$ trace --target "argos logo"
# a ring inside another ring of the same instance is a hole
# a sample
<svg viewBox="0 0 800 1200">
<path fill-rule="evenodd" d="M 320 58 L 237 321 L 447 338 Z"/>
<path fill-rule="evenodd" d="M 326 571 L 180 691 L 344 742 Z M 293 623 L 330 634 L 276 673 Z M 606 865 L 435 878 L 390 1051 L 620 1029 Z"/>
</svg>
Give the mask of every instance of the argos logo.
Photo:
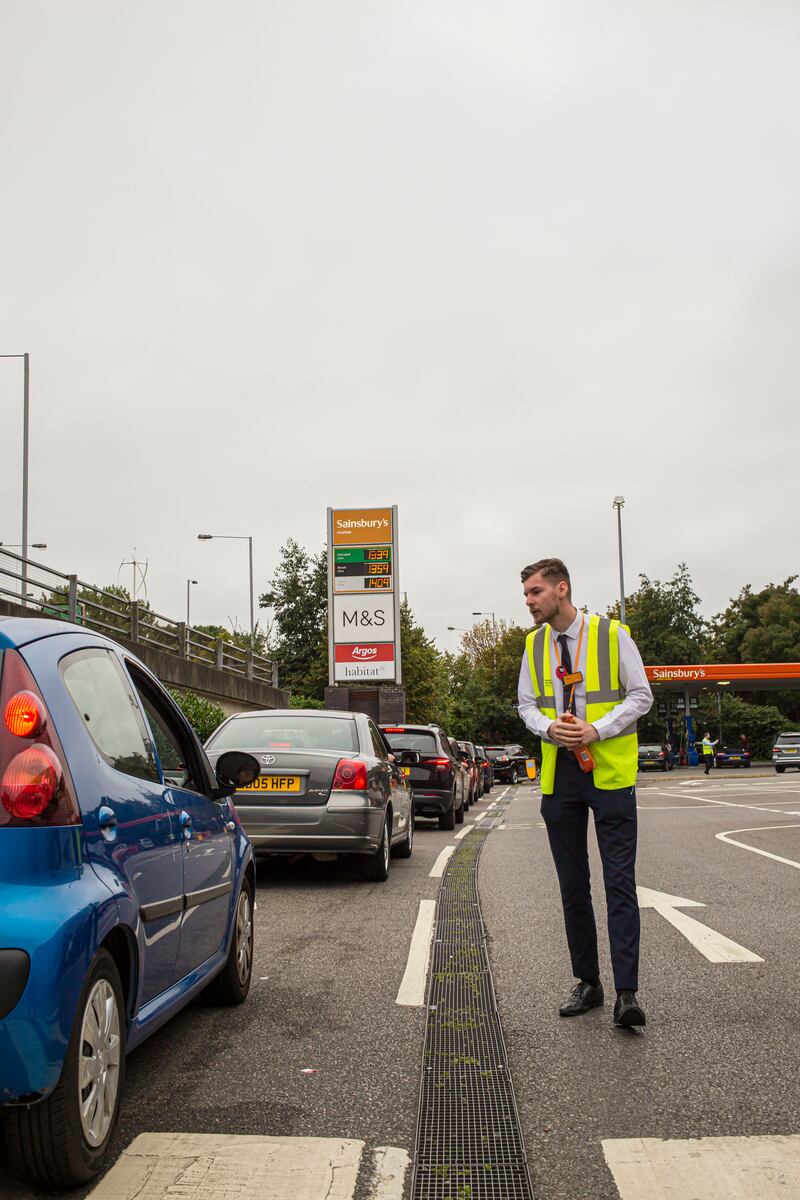
<svg viewBox="0 0 800 1200">
<path fill-rule="evenodd" d="M 340 663 L 391 662 L 394 658 L 394 643 L 368 643 L 344 645 L 338 643 L 335 648 L 335 662 Z"/>
</svg>

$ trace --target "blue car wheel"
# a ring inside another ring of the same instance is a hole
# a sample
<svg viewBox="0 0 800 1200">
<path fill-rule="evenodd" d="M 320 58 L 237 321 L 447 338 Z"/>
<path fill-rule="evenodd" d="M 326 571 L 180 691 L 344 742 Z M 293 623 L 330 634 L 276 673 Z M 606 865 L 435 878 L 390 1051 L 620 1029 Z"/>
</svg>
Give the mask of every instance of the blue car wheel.
<svg viewBox="0 0 800 1200">
<path fill-rule="evenodd" d="M 103 947 L 96 954 L 83 987 L 61 1076 L 53 1092 L 44 1100 L 29 1106 L 10 1107 L 6 1116 L 6 1139 L 9 1155 L 16 1168 L 41 1187 L 73 1187 L 87 1182 L 101 1170 L 118 1121 L 125 1069 L 125 1012 L 122 987 L 116 963 Z"/>
</svg>

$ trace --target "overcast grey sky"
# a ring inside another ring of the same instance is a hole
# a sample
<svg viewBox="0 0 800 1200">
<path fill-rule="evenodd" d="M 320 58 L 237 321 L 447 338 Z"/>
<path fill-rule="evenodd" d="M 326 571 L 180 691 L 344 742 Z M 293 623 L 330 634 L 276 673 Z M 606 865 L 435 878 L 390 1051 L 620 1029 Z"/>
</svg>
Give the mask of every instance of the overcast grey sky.
<svg viewBox="0 0 800 1200">
<path fill-rule="evenodd" d="M 0 143 L 2 147 L 0 353 L 31 352 L 31 540 L 48 542 L 47 562 L 99 583 L 114 581 L 133 548 L 149 562 L 149 599 L 161 613 L 180 615 L 191 575 L 195 620 L 249 624 L 245 544 L 196 541 L 197 532 L 254 535 L 258 590 L 264 587 L 286 537 L 321 548 L 327 506 L 400 505 L 401 587 L 438 645 L 453 649 L 474 608 L 526 623 L 518 570 L 540 554 L 561 554 L 571 567 L 577 600 L 602 610 L 618 593 L 613 495 L 622 492 L 628 589 L 639 571 L 664 579 L 685 558 L 710 614 L 744 583 L 781 579 L 797 570 L 800 259 L 800 9 L 795 0 L 565 0 L 555 5 L 533 0 L 294 0 L 283 5 L 257 0 L 5 0 L 0 41 Z M 22 363 L 1 362 L 0 541 L 19 542 Z"/>
</svg>

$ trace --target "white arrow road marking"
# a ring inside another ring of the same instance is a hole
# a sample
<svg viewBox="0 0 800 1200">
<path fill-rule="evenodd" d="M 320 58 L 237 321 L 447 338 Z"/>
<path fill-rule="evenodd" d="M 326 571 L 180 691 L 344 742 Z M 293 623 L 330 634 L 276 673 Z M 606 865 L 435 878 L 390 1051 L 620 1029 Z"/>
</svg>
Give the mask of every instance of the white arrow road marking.
<svg viewBox="0 0 800 1200">
<path fill-rule="evenodd" d="M 449 845 L 442 850 L 436 860 L 432 869 L 429 874 L 429 878 L 442 878 L 447 862 L 457 848 L 453 845 Z"/>
<path fill-rule="evenodd" d="M 702 954 L 711 962 L 763 962 L 762 958 L 723 935 L 706 926 L 678 910 L 689 907 L 706 907 L 703 903 L 690 900 L 642 887 L 637 887 L 640 908 L 653 908 L 678 930 Z"/>
<path fill-rule="evenodd" d="M 749 832 L 760 832 L 795 828 L 800 828 L 796 823 L 789 825 L 775 825 L 755 827 L 730 831 L 716 834 L 717 839 L 727 843 L 791 866 L 800 869 L 800 863 L 753 846 L 735 840 L 731 835 Z M 781 815 L 795 815 L 793 814 L 785 813 Z"/>
<path fill-rule="evenodd" d="M 610 1139 L 602 1142 L 603 1152 L 622 1200 L 677 1200 L 689 1197 L 700 1197 L 704 1200 L 775 1200 L 800 1196 L 800 1135 L 775 1136 L 707 1137 L 674 1140 L 653 1138 Z"/>
<path fill-rule="evenodd" d="M 396 997 L 396 1004 L 421 1007 L 424 1003 L 431 943 L 434 925 L 436 900 L 420 900 L 418 915 L 412 938 L 405 972 Z"/>
</svg>

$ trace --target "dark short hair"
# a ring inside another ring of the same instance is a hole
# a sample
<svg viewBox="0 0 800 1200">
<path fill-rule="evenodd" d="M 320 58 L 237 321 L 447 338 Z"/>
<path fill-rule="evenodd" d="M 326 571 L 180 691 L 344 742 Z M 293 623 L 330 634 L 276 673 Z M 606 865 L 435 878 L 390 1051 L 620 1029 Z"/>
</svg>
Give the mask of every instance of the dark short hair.
<svg viewBox="0 0 800 1200">
<path fill-rule="evenodd" d="M 556 583 L 566 581 L 568 588 L 568 595 L 571 595 L 571 582 L 568 569 L 563 561 L 558 558 L 543 558 L 523 568 L 521 572 L 521 582 L 525 582 L 533 575 L 540 574 L 545 578 L 551 579 Z"/>
</svg>

